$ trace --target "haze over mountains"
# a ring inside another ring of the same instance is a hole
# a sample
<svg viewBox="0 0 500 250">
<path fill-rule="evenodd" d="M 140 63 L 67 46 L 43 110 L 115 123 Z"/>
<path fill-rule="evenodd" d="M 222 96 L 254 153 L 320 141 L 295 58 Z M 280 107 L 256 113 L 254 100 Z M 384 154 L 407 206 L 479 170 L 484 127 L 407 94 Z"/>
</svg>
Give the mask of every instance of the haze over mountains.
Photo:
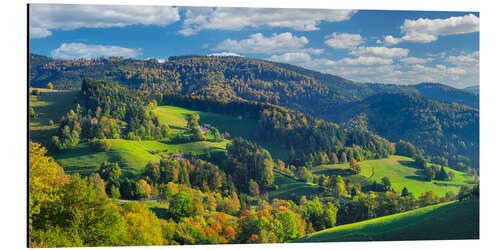
<svg viewBox="0 0 500 250">
<path fill-rule="evenodd" d="M 479 91 L 480 91 L 479 85 L 473 85 L 475 86 L 470 86 L 463 89 L 465 91 L 473 93 L 479 95 Z"/>
</svg>

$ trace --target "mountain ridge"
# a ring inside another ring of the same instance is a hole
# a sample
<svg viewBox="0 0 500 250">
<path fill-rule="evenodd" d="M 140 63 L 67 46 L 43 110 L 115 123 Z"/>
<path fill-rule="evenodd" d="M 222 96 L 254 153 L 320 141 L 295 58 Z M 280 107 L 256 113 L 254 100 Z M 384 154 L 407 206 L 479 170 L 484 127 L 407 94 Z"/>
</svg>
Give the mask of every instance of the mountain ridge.
<svg viewBox="0 0 500 250">
<path fill-rule="evenodd" d="M 361 100 L 371 95 L 382 92 L 418 94 L 441 101 L 450 103 L 455 102 L 475 108 L 479 108 L 479 96 L 473 94 L 463 90 L 439 83 L 421 83 L 413 85 L 406 85 L 375 83 L 365 83 L 355 82 L 335 75 L 318 72 L 294 65 L 244 57 L 222 57 L 190 55 L 186 56 L 173 56 L 161 63 L 154 59 L 144 60 L 127 59 L 114 57 L 85 60 L 61 60 L 31 53 L 29 67 L 30 86 L 37 87 L 45 87 L 50 80 L 56 88 L 62 89 L 69 88 L 78 88 L 83 77 L 112 80 L 132 88 L 138 88 L 145 86 L 173 85 L 179 82 L 188 82 L 192 86 L 181 86 L 180 94 L 197 94 L 197 92 L 213 92 L 213 86 L 218 85 L 244 99 L 267 102 L 314 113 L 318 104 L 329 110 L 337 105 Z M 239 89 L 241 84 L 231 81 L 235 79 L 242 80 L 249 85 L 250 92 Z M 295 105 L 299 102 L 316 102 L 316 105 Z M 279 93 L 279 89 L 291 92 L 285 94 Z M 263 97 L 263 91 L 267 96 Z M 304 100 L 303 96 L 309 96 Z"/>
</svg>

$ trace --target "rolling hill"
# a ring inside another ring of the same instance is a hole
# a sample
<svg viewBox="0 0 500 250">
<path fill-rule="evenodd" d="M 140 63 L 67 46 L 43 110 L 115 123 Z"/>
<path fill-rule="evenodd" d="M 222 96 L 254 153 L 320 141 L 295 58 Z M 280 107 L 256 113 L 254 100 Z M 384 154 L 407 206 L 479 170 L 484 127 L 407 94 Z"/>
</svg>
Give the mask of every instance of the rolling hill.
<svg viewBox="0 0 500 250">
<path fill-rule="evenodd" d="M 419 197 L 422 193 L 430 190 L 440 197 L 444 197 L 447 192 L 451 191 L 457 194 L 461 185 L 468 185 L 472 183 L 470 177 L 464 173 L 459 171 L 453 170 L 449 168 L 445 168 L 447 172 L 453 171 L 456 176 L 454 180 L 450 181 L 440 181 L 434 180 L 431 182 L 425 180 L 420 170 L 414 166 L 414 160 L 408 157 L 393 155 L 386 159 L 368 160 L 358 162 L 363 170 L 358 174 L 353 175 L 349 169 L 349 163 L 324 165 L 316 166 L 311 169 L 312 174 L 317 176 L 321 175 L 330 176 L 341 175 L 345 180 L 349 180 L 353 183 L 359 183 L 364 186 L 368 186 L 376 180 L 380 184 L 383 177 L 388 177 L 391 183 L 392 187 L 397 193 L 400 193 L 405 186 L 415 197 Z"/>
<path fill-rule="evenodd" d="M 371 96 L 361 101 L 347 104 L 335 114 L 339 123 L 343 122 L 349 127 L 360 126 L 394 142 L 401 140 L 409 141 L 419 148 L 423 149 L 425 155 L 434 156 L 442 156 L 448 159 L 450 166 L 455 167 L 460 162 L 474 168 L 479 168 L 479 110 L 462 105 L 445 103 L 417 95 L 403 94 L 393 94 L 384 93 Z"/>
<path fill-rule="evenodd" d="M 314 233 L 298 239 L 292 242 L 328 242 L 361 241 L 383 241 L 406 240 L 440 240 L 463 239 L 479 239 L 479 199 L 471 200 L 460 202 L 455 201 L 422 208 L 398 214 L 377 218 L 356 223 L 339 226 Z"/>
</svg>

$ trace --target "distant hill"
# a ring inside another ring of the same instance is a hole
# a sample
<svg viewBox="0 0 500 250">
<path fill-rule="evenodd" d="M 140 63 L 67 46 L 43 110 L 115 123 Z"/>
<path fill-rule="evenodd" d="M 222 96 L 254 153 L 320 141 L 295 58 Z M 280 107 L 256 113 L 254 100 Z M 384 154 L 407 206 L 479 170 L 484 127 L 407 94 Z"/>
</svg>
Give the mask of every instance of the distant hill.
<svg viewBox="0 0 500 250">
<path fill-rule="evenodd" d="M 458 104 L 451 104 L 437 101 L 430 98 L 409 94 L 383 93 L 370 96 L 361 101 L 347 104 L 337 110 L 336 114 L 329 117 L 339 123 L 343 122 L 349 127 L 355 126 L 362 127 L 382 136 L 394 142 L 405 140 L 424 150 L 425 155 L 443 156 L 447 158 L 451 167 L 457 166 L 459 162 L 478 169 L 479 163 L 479 113 L 477 109 Z"/>
<path fill-rule="evenodd" d="M 44 87 L 51 81 L 56 89 L 79 89 L 83 78 L 105 79 L 114 81 L 131 88 L 137 88 L 175 92 L 181 94 L 216 97 L 220 99 L 244 99 L 275 104 L 295 109 L 315 115 L 327 113 L 343 104 L 361 100 L 371 95 L 379 93 L 399 93 L 418 94 L 446 102 L 454 102 L 476 108 L 479 106 L 479 97 L 468 92 L 440 84 L 430 83 L 424 83 L 416 85 L 404 85 L 354 82 L 335 75 L 326 74 L 292 65 L 242 57 L 173 56 L 163 63 L 153 59 L 145 61 L 113 57 L 88 60 L 59 60 L 30 53 L 29 68 L 30 87 Z"/>
<path fill-rule="evenodd" d="M 357 241 L 383 241 L 406 240 L 440 240 L 463 239 L 479 239 L 479 199 L 475 199 L 466 201 L 445 203 L 418 209 L 402 213 L 335 227 L 307 235 L 292 242 L 334 242 Z"/>
<path fill-rule="evenodd" d="M 480 89 L 479 85 L 474 85 L 476 86 L 470 86 L 463 89 L 464 91 L 469 92 L 474 94 L 479 95 Z"/>
</svg>

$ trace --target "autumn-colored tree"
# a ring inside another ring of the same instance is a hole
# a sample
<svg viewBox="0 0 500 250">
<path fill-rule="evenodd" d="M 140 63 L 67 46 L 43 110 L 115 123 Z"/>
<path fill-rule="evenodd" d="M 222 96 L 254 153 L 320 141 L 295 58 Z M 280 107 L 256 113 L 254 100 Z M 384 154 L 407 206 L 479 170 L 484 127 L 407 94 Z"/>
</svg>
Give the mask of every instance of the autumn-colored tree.
<svg viewBox="0 0 500 250">
<path fill-rule="evenodd" d="M 260 189 L 258 183 L 251 179 L 249 183 L 249 191 L 252 196 L 259 196 L 260 194 Z"/>
<path fill-rule="evenodd" d="M 123 216 L 126 223 L 127 237 L 126 241 L 124 245 L 137 246 L 161 245 L 166 243 L 163 237 L 162 226 L 160 221 L 153 212 L 144 205 L 136 202 L 125 204 L 123 208 Z"/>
<path fill-rule="evenodd" d="M 200 116 L 197 114 L 191 114 L 190 116 L 189 114 L 187 126 L 189 130 L 193 131 L 197 128 L 199 128 L 199 124 L 198 123 L 200 119 Z"/>
<path fill-rule="evenodd" d="M 353 173 L 358 174 L 361 172 L 361 167 L 354 157 L 350 159 L 350 169 Z"/>
<path fill-rule="evenodd" d="M 146 200 L 150 198 L 151 198 L 152 189 L 150 185 L 143 179 L 141 179 L 137 182 L 138 190 L 138 198 L 142 200 Z"/>
<path fill-rule="evenodd" d="M 68 176 L 64 174 L 63 169 L 56 163 L 52 157 L 45 156 L 47 150 L 39 144 L 30 141 L 29 146 L 29 219 L 30 223 L 29 225 L 30 231 L 33 227 L 33 223 L 43 224 L 45 215 L 42 213 L 49 212 L 48 208 L 50 204 L 57 201 L 61 198 L 62 185 L 69 182 Z"/>
<path fill-rule="evenodd" d="M 274 164 L 271 160 L 266 158 L 265 160 L 264 158 L 264 167 L 262 172 L 262 176 L 261 183 L 262 183 L 264 187 L 268 188 L 272 186 L 274 182 L 274 174 L 273 170 L 274 168 Z"/>
<path fill-rule="evenodd" d="M 342 152 L 340 160 L 340 163 L 344 163 L 347 162 L 347 156 L 345 152 Z"/>
</svg>

